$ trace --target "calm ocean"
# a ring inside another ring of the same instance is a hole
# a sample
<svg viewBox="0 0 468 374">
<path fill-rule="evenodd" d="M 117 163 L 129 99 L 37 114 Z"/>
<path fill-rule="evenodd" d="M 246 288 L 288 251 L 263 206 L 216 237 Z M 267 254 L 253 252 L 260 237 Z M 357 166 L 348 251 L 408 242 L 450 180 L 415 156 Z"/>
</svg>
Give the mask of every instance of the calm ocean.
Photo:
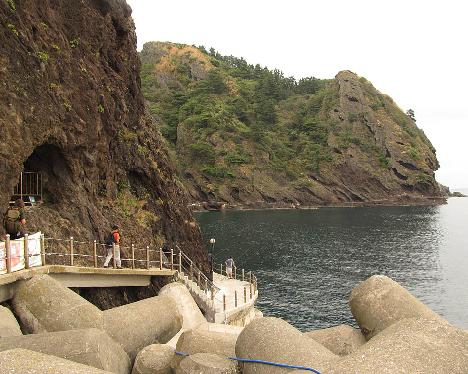
<svg viewBox="0 0 468 374">
<path fill-rule="evenodd" d="M 264 315 L 281 317 L 303 331 L 327 327 L 341 323 L 354 324 L 347 302 L 350 292 L 356 284 L 374 274 L 384 274 L 398 282 L 434 310 L 459 327 L 468 328 L 468 198 L 450 198 L 447 205 L 437 206 L 342 208 L 323 208 L 315 210 L 279 210 L 210 212 L 197 214 L 206 241 L 213 237 L 217 240 L 213 251 L 216 262 L 221 263 L 231 254 L 239 267 L 251 270 L 257 275 L 259 284 L 259 299 L 257 305 Z"/>
</svg>

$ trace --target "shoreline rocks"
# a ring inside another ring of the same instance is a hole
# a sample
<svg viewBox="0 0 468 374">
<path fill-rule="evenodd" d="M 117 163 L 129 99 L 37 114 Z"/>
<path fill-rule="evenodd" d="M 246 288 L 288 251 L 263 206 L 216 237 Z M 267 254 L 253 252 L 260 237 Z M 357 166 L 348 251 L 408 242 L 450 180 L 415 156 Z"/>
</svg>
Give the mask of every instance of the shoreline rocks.
<svg viewBox="0 0 468 374">
<path fill-rule="evenodd" d="M 359 349 L 362 345 L 366 343 L 366 339 L 359 330 L 347 325 L 339 325 L 333 327 L 307 332 L 304 335 L 318 342 L 335 354 L 341 356 L 345 356 Z"/>
<path fill-rule="evenodd" d="M 335 361 L 338 357 L 329 350 L 320 344 L 306 336 L 287 322 L 275 317 L 264 317 L 255 320 L 245 327 L 239 336 L 236 343 L 236 356 L 241 358 L 271 361 L 287 364 L 307 366 L 319 370 L 323 369 L 330 361 Z M 284 373 L 286 369 L 277 367 L 253 363 L 244 363 L 243 368 L 243 374 L 271 374 Z"/>
<path fill-rule="evenodd" d="M 71 361 L 54 356 L 23 349 L 17 348 L 1 352 L 0 353 L 0 366 L 2 373 L 29 374 L 107 374 L 111 374 L 111 372 L 98 369 Z"/>
<path fill-rule="evenodd" d="M 108 334 L 101 330 L 92 328 L 90 329 L 82 329 L 36 334 L 25 335 L 5 338 L 0 338 L 0 351 L 2 351 L 19 348 L 63 358 L 71 361 L 118 374 L 126 374 L 131 370 L 130 359 L 119 343 L 110 338 Z"/>
<path fill-rule="evenodd" d="M 353 290 L 349 299 L 349 304 L 351 311 L 363 334 L 368 340 L 394 323 L 402 319 L 417 317 L 430 319 L 443 320 L 443 319 L 396 282 L 386 276 L 380 275 L 375 275 L 357 285 Z"/>
<path fill-rule="evenodd" d="M 0 306 L 0 338 L 15 336 L 23 336 L 18 322 L 12 312 L 6 307 Z"/>
<path fill-rule="evenodd" d="M 15 295 L 12 300 L 12 304 L 24 332 L 30 334 L 85 328 L 101 328 L 103 325 L 102 313 L 99 309 L 77 294 L 49 276 L 47 275 L 37 275 L 28 280 L 19 282 Z"/>
</svg>

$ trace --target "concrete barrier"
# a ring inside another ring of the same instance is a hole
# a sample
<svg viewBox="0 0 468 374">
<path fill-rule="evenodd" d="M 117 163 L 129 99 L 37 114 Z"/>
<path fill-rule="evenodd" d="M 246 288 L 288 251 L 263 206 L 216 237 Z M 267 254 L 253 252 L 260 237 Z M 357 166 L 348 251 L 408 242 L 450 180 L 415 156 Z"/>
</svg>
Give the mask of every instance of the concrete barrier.
<svg viewBox="0 0 468 374">
<path fill-rule="evenodd" d="M 19 318 L 23 331 L 30 334 L 48 332 L 85 328 L 101 328 L 103 323 L 102 316 L 102 312 L 96 307 L 71 290 L 61 284 L 47 275 L 38 275 L 26 281 L 19 282 L 12 304 L 16 314 Z"/>
<path fill-rule="evenodd" d="M 180 337 L 177 343 L 177 351 L 184 352 L 189 354 L 204 353 L 211 353 L 230 357 L 235 356 L 235 351 L 237 336 L 233 334 L 228 334 L 221 332 L 215 332 L 202 329 L 198 329 L 196 330 L 189 330 L 184 332 Z"/>
<path fill-rule="evenodd" d="M 366 339 L 371 338 L 392 324 L 402 319 L 411 318 L 443 319 L 396 282 L 386 276 L 376 275 L 369 278 L 354 288 L 349 299 L 349 304 L 352 313 Z"/>
<path fill-rule="evenodd" d="M 0 339 L 0 351 L 4 351 L 15 348 L 21 348 L 49 355 L 60 357 L 75 362 L 90 366 L 117 374 L 128 374 L 131 368 L 129 357 L 120 345 L 108 336 L 104 331 L 93 328 L 38 334 L 10 337 Z"/>
<path fill-rule="evenodd" d="M 366 339 L 359 330 L 347 325 L 339 325 L 333 327 L 312 331 L 304 333 L 305 336 L 313 339 L 327 348 L 336 355 L 343 356 L 347 355 L 355 351 L 364 344 L 366 343 Z"/>
<path fill-rule="evenodd" d="M 186 287 L 182 283 L 174 282 L 163 287 L 159 292 L 159 296 L 166 296 L 172 298 L 182 318 L 182 329 L 193 329 L 203 323 L 207 322 L 195 301 Z"/>
<path fill-rule="evenodd" d="M 401 319 L 378 334 L 355 352 L 330 365 L 325 372 L 331 374 L 347 374 L 351 373 L 370 374 L 378 373 L 383 374 L 407 373 L 418 374 L 437 374 L 441 373 L 464 374 L 468 373 L 468 333 L 452 326 L 448 323 L 440 320 L 414 319 Z"/>
<path fill-rule="evenodd" d="M 22 334 L 19 324 L 12 312 L 6 307 L 0 306 L 0 338 L 14 336 L 21 336 Z"/>
<path fill-rule="evenodd" d="M 233 361 L 227 359 L 214 354 L 204 353 L 198 353 L 185 358 L 182 360 L 176 370 L 176 374 L 196 374 L 200 373 L 207 374 L 237 374 L 237 364 Z"/>
<path fill-rule="evenodd" d="M 181 329 L 182 323 L 182 319 L 179 313 L 176 305 L 172 299 L 166 296 L 156 296 L 133 303 L 107 310 L 103 312 L 104 320 L 104 330 L 108 332 L 110 336 L 122 345 L 132 361 L 134 360 L 138 352 L 145 347 L 155 343 L 166 343 Z"/>
<path fill-rule="evenodd" d="M 307 366 L 319 370 L 323 368 L 328 363 L 339 358 L 326 348 L 312 339 L 307 337 L 302 333 L 291 325 L 281 319 L 270 317 L 256 319 L 246 326 L 237 339 L 236 348 L 236 353 L 237 357 L 252 359 L 257 359 L 282 363 L 286 364 Z M 243 374 L 274 374 L 288 372 L 285 369 L 261 364 L 245 363 L 243 369 Z"/>
<path fill-rule="evenodd" d="M 0 367 L 2 373 L 29 374 L 107 374 L 111 372 L 105 371 L 53 356 L 28 350 L 18 348 L 1 352 L 0 353 Z"/>
<path fill-rule="evenodd" d="M 154 344 L 144 348 L 138 353 L 133 367 L 132 374 L 171 374 L 172 370 L 171 366 L 175 358 L 174 350 L 170 346 L 163 344 Z"/>
</svg>

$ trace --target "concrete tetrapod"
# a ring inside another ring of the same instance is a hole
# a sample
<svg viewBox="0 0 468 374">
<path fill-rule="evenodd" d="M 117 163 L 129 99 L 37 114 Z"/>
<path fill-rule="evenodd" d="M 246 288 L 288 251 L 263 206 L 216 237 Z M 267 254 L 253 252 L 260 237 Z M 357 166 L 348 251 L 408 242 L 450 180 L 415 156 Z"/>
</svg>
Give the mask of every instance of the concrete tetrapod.
<svg viewBox="0 0 468 374">
<path fill-rule="evenodd" d="M 110 374 L 110 372 L 98 369 L 61 358 L 23 349 L 19 348 L 0 352 L 0 367 L 3 374 L 11 373 L 18 374 L 97 374 Z"/>
<path fill-rule="evenodd" d="M 171 374 L 172 370 L 171 365 L 173 364 L 175 357 L 175 353 L 171 346 L 163 344 L 153 344 L 140 351 L 137 356 L 133 367 L 132 374 Z"/>
<path fill-rule="evenodd" d="M 166 343 L 179 331 L 182 325 L 182 319 L 179 313 L 176 305 L 172 299 L 166 296 L 157 296 L 104 311 L 104 328 L 109 334 L 113 338 L 122 345 L 132 361 L 134 360 L 138 352 L 145 347 L 155 343 Z"/>
<path fill-rule="evenodd" d="M 7 307 L 0 306 L 0 338 L 4 337 L 15 336 L 21 336 L 22 334 L 20 327 L 16 319 L 11 311 Z"/>
<path fill-rule="evenodd" d="M 25 333 L 37 333 L 59 331 L 92 327 L 101 328 L 103 323 L 102 318 L 102 312 L 96 307 L 74 292 L 47 275 L 38 275 L 28 280 L 19 282 L 12 304 L 16 314 L 19 317 L 22 328 Z"/>
<path fill-rule="evenodd" d="M 21 348 L 63 358 L 72 361 L 100 369 L 118 374 L 128 374 L 131 370 L 129 357 L 120 345 L 108 336 L 104 331 L 92 328 L 93 329 L 82 329 L 48 333 L 25 335 L 24 336 L 3 338 L 0 339 L 0 351 L 3 351 L 15 348 Z"/>
<path fill-rule="evenodd" d="M 166 296 L 171 298 L 175 303 L 182 318 L 182 329 L 194 329 L 199 325 L 207 322 L 195 301 L 186 287 L 182 283 L 174 282 L 163 287 L 159 292 L 159 296 Z"/>
<path fill-rule="evenodd" d="M 281 319 L 272 317 L 263 317 L 255 320 L 245 327 L 237 339 L 236 348 L 236 355 L 241 358 L 254 359 L 277 362 L 282 364 L 299 365 L 313 368 L 319 370 L 326 366 L 330 362 L 339 358 L 320 344 L 306 336 L 291 325 Z M 244 363 L 243 368 L 243 374 L 272 374 L 288 372 L 288 369 L 281 368 L 262 364 Z"/>
<path fill-rule="evenodd" d="M 219 332 L 214 332 L 202 329 L 198 329 L 194 330 L 190 330 L 183 332 L 177 343 L 177 351 L 190 354 L 201 353 L 211 353 L 231 357 L 235 356 L 235 350 L 237 337 L 236 335 Z"/>
<path fill-rule="evenodd" d="M 347 325 L 339 325 L 333 327 L 312 331 L 304 333 L 305 336 L 313 339 L 327 348 L 332 352 L 340 356 L 345 356 L 355 351 L 364 344 L 366 343 L 366 339 L 359 330 Z"/>
<path fill-rule="evenodd" d="M 386 276 L 378 275 L 374 275 L 356 286 L 353 290 L 349 300 L 349 304 L 351 311 L 363 334 L 368 340 L 392 324 L 404 318 L 412 318 L 443 319 L 396 282 Z"/>
<path fill-rule="evenodd" d="M 208 353 L 199 353 L 187 357 L 182 360 L 176 370 L 176 374 L 237 374 L 237 366 L 235 362 L 217 355 Z"/>
<path fill-rule="evenodd" d="M 413 318 L 400 320 L 377 335 L 355 352 L 330 365 L 325 374 L 350 374 L 354 373 L 365 374 L 397 374 L 401 373 L 422 374 L 438 374 L 442 373 L 459 374 L 468 374 L 468 333 L 452 326 L 448 323 L 440 320 L 430 320 Z"/>
</svg>

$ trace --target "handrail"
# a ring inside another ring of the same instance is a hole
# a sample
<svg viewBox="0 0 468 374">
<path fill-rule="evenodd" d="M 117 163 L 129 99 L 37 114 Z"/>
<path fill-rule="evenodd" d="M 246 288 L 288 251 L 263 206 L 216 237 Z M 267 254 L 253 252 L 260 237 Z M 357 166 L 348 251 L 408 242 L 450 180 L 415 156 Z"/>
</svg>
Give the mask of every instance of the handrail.
<svg viewBox="0 0 468 374">
<path fill-rule="evenodd" d="M 5 265 L 0 267 L 7 274 L 21 269 L 45 265 L 65 265 L 94 268 L 102 267 L 97 263 L 104 260 L 109 254 L 109 248 L 107 244 L 96 241 L 83 241 L 77 240 L 72 237 L 65 239 L 46 237 L 42 233 L 40 238 L 32 238 L 28 235 L 18 240 L 10 240 L 10 235 L 6 235 L 6 241 L 0 243 L 0 266 L 5 261 Z M 126 264 L 129 269 L 148 269 L 154 268 L 175 270 L 184 275 L 198 286 L 205 295 L 207 300 L 212 299 L 209 305 L 216 313 L 215 300 L 222 304 L 222 311 L 226 312 L 226 294 L 218 295 L 221 289 L 212 282 L 185 252 L 176 244 L 176 252 L 173 248 L 168 251 L 157 247 L 137 248 L 133 243 L 129 246 L 112 246 L 112 258 L 111 267 L 116 268 L 117 264 L 116 255 L 119 248 L 121 256 L 120 261 Z M 257 279 L 251 271 L 247 272 L 243 269 L 239 272 L 241 280 L 247 283 L 240 292 L 234 291 L 234 307 L 253 299 L 258 290 L 257 285 Z M 234 278 L 237 279 L 237 267 L 235 267 Z M 221 263 L 221 274 L 223 274 L 223 267 Z M 124 255 L 130 253 L 130 258 Z M 103 249 L 108 253 L 102 254 Z"/>
</svg>

